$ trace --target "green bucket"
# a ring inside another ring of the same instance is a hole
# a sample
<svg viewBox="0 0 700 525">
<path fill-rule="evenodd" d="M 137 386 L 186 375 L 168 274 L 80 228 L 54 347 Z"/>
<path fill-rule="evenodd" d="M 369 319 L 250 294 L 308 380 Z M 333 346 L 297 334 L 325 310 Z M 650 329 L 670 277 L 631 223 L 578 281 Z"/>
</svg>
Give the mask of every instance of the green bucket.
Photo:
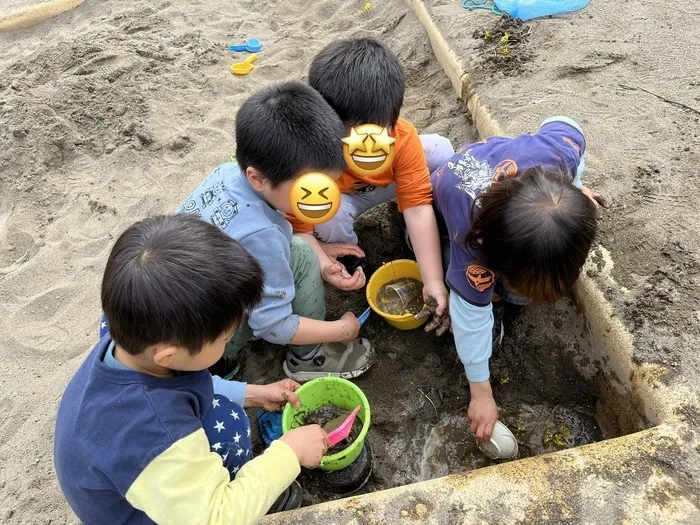
<svg viewBox="0 0 700 525">
<path fill-rule="evenodd" d="M 357 439 L 342 451 L 323 458 L 319 466 L 322 470 L 331 471 L 343 469 L 353 463 L 361 453 L 370 424 L 370 408 L 367 398 L 360 388 L 348 380 L 335 377 L 325 377 L 315 379 L 301 386 L 296 392 L 301 402 L 301 406 L 297 408 L 288 403 L 285 407 L 282 418 L 282 428 L 284 433 L 301 426 L 307 414 L 322 406 L 331 405 L 337 406 L 351 411 L 359 405 L 362 407 L 357 417 L 361 420 L 363 424 L 361 432 Z"/>
</svg>

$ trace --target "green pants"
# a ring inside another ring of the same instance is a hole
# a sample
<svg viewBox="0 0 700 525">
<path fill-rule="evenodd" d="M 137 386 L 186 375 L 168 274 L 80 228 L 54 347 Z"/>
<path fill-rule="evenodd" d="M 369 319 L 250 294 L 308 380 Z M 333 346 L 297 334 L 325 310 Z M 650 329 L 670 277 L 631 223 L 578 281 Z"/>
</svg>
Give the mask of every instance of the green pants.
<svg viewBox="0 0 700 525">
<path fill-rule="evenodd" d="M 294 279 L 295 287 L 295 296 L 291 304 L 293 313 L 300 316 L 324 321 L 326 311 L 323 285 L 318 258 L 312 247 L 303 239 L 297 236 L 292 236 L 290 264 Z M 237 355 L 254 336 L 253 331 L 245 320 L 226 346 L 225 355 Z M 289 344 L 289 349 L 298 356 L 304 356 L 313 350 L 316 344 L 301 346 Z"/>
</svg>

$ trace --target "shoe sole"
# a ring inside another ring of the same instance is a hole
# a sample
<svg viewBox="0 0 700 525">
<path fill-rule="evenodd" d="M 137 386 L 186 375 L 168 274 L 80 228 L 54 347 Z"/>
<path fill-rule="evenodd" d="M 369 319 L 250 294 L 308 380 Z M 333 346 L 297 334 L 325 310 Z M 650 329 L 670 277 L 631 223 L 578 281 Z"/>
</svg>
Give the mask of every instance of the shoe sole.
<svg viewBox="0 0 700 525">
<path fill-rule="evenodd" d="M 286 376 L 300 383 L 323 377 L 339 377 L 345 379 L 353 379 L 358 377 L 365 373 L 371 366 L 372 362 L 368 360 L 367 364 L 355 370 L 348 372 L 343 372 L 339 373 L 335 372 L 315 372 L 307 371 L 294 373 L 289 370 L 286 361 L 283 364 L 283 369 Z"/>
</svg>

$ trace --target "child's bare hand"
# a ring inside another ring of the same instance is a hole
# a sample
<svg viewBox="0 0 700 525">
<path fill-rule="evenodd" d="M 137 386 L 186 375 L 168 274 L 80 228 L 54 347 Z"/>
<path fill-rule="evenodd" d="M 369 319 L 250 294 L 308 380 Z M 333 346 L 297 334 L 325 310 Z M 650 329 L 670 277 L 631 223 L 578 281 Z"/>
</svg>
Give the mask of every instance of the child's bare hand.
<svg viewBox="0 0 700 525">
<path fill-rule="evenodd" d="M 343 256 L 352 255 L 359 258 L 365 258 L 365 253 L 358 245 L 346 243 L 326 243 L 318 242 L 325 254 L 334 259 Z"/>
<path fill-rule="evenodd" d="M 469 420 L 471 430 L 476 436 L 479 441 L 485 441 L 491 439 L 491 437 L 495 423 L 498 419 L 498 409 L 492 396 L 485 396 L 483 397 L 473 397 L 470 401 L 467 416 Z"/>
<path fill-rule="evenodd" d="M 345 343 L 354 341 L 358 337 L 361 325 L 354 313 L 350 312 L 346 312 L 340 319 L 343 323 L 342 332 L 340 342 L 345 342 Z"/>
<path fill-rule="evenodd" d="M 423 293 L 425 303 L 423 308 L 419 313 L 415 315 L 416 319 L 423 319 L 432 318 L 425 328 L 426 333 L 435 330 L 436 336 L 441 336 L 450 328 L 451 322 L 449 313 L 448 296 L 446 288 L 442 282 L 424 284 Z"/>
<path fill-rule="evenodd" d="M 328 448 L 328 437 L 325 431 L 318 425 L 309 425 L 296 428 L 283 435 L 280 440 L 287 444 L 295 453 L 301 466 L 308 468 L 313 468 L 317 467 Z"/>
<path fill-rule="evenodd" d="M 331 263 L 322 268 L 322 276 L 325 281 L 339 289 L 348 291 L 360 289 L 365 285 L 366 279 L 363 269 L 359 266 L 351 277 L 350 275 L 342 264 L 336 261 L 332 261 Z"/>
<path fill-rule="evenodd" d="M 300 386 L 298 383 L 290 379 L 285 379 L 275 383 L 264 385 L 254 385 L 250 384 L 246 386 L 246 392 L 244 404 L 247 407 L 260 407 L 268 411 L 282 411 L 287 402 L 295 406 L 300 406 L 300 402 L 298 397 L 295 392 Z"/>
<path fill-rule="evenodd" d="M 608 203 L 606 199 L 586 186 L 582 186 L 581 190 L 593 203 L 597 207 L 601 206 L 604 208 L 608 208 Z"/>
</svg>

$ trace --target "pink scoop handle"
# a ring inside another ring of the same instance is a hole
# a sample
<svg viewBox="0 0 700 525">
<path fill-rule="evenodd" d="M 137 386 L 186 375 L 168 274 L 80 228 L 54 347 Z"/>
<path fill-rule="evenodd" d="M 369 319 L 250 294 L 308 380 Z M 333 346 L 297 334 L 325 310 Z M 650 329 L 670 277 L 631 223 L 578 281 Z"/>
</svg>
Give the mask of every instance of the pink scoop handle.
<svg viewBox="0 0 700 525">
<path fill-rule="evenodd" d="M 329 448 L 334 446 L 343 440 L 347 438 L 350 432 L 355 419 L 361 408 L 361 406 L 357 406 L 344 422 L 336 429 L 328 434 L 328 438 Z"/>
</svg>

